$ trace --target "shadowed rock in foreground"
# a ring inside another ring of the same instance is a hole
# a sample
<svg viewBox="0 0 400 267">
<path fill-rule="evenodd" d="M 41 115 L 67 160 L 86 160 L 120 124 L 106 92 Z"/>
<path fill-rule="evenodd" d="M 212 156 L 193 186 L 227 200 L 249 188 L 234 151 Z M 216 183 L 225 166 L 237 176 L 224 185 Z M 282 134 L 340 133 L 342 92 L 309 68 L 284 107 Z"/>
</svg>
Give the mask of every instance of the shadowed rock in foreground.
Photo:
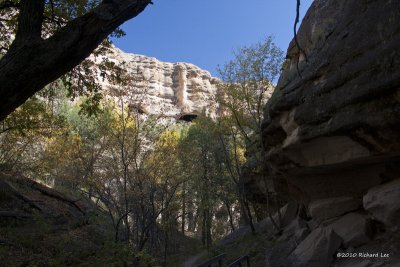
<svg viewBox="0 0 400 267">
<path fill-rule="evenodd" d="M 263 144 L 269 167 L 267 175 L 274 185 L 270 190 L 275 192 L 286 200 L 294 200 L 305 210 L 301 218 L 306 221 L 311 234 L 300 243 L 293 246 L 290 238 L 285 239 L 290 249 L 280 249 L 286 253 L 278 257 L 290 259 L 293 266 L 327 266 L 327 262 L 337 266 L 379 266 L 384 263 L 399 264 L 400 246 L 399 230 L 400 210 L 400 17 L 400 4 L 396 1 L 354 1 L 318 0 L 313 2 L 298 32 L 298 42 L 306 54 L 300 53 L 294 41 L 289 45 L 285 67 L 274 93 L 265 110 L 265 119 L 263 123 Z M 261 179 L 255 176 L 246 183 L 253 188 L 263 188 Z M 357 256 L 343 258 L 337 257 L 337 252 L 353 252 Z M 327 243 L 324 247 L 306 246 L 322 240 Z M 270 266 L 280 266 L 273 257 L 269 257 Z M 379 257 L 363 257 L 364 253 L 379 253 Z M 383 257 L 380 253 L 387 253 L 390 257 Z M 336 236 L 341 240 L 338 247 Z"/>
</svg>

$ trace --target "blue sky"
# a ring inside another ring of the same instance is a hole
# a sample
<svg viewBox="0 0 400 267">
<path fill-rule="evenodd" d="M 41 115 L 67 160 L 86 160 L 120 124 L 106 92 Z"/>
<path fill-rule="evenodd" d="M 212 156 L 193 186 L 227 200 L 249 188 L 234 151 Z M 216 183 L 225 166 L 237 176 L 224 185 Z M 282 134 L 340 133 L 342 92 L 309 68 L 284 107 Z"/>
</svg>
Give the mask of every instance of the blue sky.
<svg viewBox="0 0 400 267">
<path fill-rule="evenodd" d="M 160 60 L 170 62 L 189 62 L 209 71 L 217 77 L 216 69 L 218 64 L 222 65 L 232 58 L 232 52 L 239 47 L 255 43 L 270 35 L 274 38 L 275 43 L 285 52 L 293 35 L 293 25 L 295 17 L 296 0 L 153 0 L 154 4 L 147 7 L 145 11 L 137 17 L 125 23 L 122 27 L 127 33 L 125 37 L 114 40 L 115 45 L 124 51 L 158 58 Z M 301 19 L 313 1 L 311 0 L 301 0 Z"/>
</svg>

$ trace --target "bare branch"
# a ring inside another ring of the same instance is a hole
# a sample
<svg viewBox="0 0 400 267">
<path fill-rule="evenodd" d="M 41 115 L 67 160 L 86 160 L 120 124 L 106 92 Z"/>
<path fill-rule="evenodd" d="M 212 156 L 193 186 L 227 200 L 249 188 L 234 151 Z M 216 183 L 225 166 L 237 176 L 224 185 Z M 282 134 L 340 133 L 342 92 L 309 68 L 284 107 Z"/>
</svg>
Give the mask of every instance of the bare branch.
<svg viewBox="0 0 400 267">
<path fill-rule="evenodd" d="M 300 52 L 301 54 L 302 52 L 305 57 L 307 63 L 308 62 L 308 58 L 305 52 L 301 46 L 300 45 L 297 38 L 297 25 L 299 21 L 299 17 L 300 5 L 301 0 L 297 0 L 296 11 L 296 16 L 294 26 L 294 38 L 296 45 Z M 299 75 L 301 79 L 302 77 L 299 70 L 299 60 L 298 58 L 297 65 L 297 69 L 298 75 Z"/>
</svg>

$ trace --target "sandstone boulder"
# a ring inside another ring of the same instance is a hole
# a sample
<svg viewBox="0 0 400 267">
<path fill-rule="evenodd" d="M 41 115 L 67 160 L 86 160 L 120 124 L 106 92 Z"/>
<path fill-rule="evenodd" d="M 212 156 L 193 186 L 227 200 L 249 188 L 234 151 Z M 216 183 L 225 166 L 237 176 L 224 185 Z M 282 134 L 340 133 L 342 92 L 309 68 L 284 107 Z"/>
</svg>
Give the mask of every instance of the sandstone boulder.
<svg viewBox="0 0 400 267">
<path fill-rule="evenodd" d="M 343 244 L 346 248 L 351 246 L 356 247 L 366 243 L 370 240 L 371 230 L 371 222 L 369 218 L 365 215 L 357 213 L 350 213 L 345 215 L 328 226 L 330 228 L 342 238 Z"/>
<path fill-rule="evenodd" d="M 296 247 L 297 243 L 293 240 L 283 242 L 279 243 L 276 245 L 267 253 L 266 258 L 266 265 L 269 267 L 275 267 L 290 266 L 291 263 L 288 261 L 288 257 L 293 251 Z"/>
<path fill-rule="evenodd" d="M 331 198 L 315 200 L 309 204 L 309 211 L 312 218 L 316 221 L 321 222 L 328 219 L 339 216 L 351 211 L 356 210 L 359 206 L 358 202 L 351 197 L 338 197 L 336 198 Z"/>
<path fill-rule="evenodd" d="M 300 218 L 297 217 L 297 218 L 293 220 L 284 228 L 281 236 L 279 237 L 278 242 L 287 240 L 292 239 L 297 243 L 299 243 L 303 241 L 310 232 L 306 222 Z"/>
<path fill-rule="evenodd" d="M 329 266 L 332 260 L 335 253 L 339 248 L 343 240 L 331 229 L 327 228 L 317 228 L 304 240 L 299 244 L 289 257 L 290 266 L 303 267 L 314 267 Z"/>
<path fill-rule="evenodd" d="M 400 179 L 398 179 L 393 181 L 370 189 L 363 199 L 363 203 L 364 207 L 373 217 L 375 219 L 381 222 L 390 227 L 396 226 L 400 225 Z"/>
<path fill-rule="evenodd" d="M 280 209 L 279 213 L 277 212 L 272 216 L 276 223 L 280 224 L 280 226 L 284 228 L 286 227 L 293 222 L 296 218 L 298 210 L 298 205 L 295 201 L 290 201 L 289 203 L 284 206 Z"/>
<path fill-rule="evenodd" d="M 268 252 L 266 258 L 267 266 L 272 267 L 277 267 L 290 265 L 286 258 L 291 254 L 298 244 L 302 242 L 309 234 L 310 232 L 305 221 L 298 217 L 293 220 L 284 228 L 281 236 L 277 240 L 277 245 L 273 247 L 273 249 Z"/>
</svg>

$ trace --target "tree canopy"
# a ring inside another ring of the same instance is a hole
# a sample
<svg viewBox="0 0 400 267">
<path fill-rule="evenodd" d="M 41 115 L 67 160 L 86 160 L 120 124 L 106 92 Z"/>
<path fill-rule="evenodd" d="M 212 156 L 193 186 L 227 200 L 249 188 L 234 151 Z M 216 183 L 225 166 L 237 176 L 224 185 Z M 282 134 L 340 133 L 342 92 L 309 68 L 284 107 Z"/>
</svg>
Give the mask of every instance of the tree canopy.
<svg viewBox="0 0 400 267">
<path fill-rule="evenodd" d="M 0 43 L 1 47 L 0 54 L 0 120 L 2 120 L 30 97 L 50 83 L 72 70 L 86 58 L 113 32 L 124 22 L 137 16 L 150 4 L 152 0 L 114 0 L 110 1 L 88 0 L 71 0 L 67 1 L 47 0 L 1 0 L 0 5 L 0 30 L 1 34 Z"/>
<path fill-rule="evenodd" d="M 129 249 L 129 259 L 135 259 L 147 251 L 166 267 L 171 258 L 169 253 L 179 253 L 178 245 L 183 237 L 196 237 L 209 250 L 215 241 L 245 225 L 249 225 L 255 233 L 256 210 L 244 191 L 243 168 L 247 161 L 249 144 L 256 143 L 261 133 L 262 109 L 282 64 L 282 51 L 274 45 L 270 37 L 257 44 L 237 50 L 233 59 L 220 69 L 222 83 L 218 85 L 220 95 L 215 96 L 222 113 L 212 119 L 204 113 L 196 115 L 196 119 L 186 124 L 167 125 L 150 117 L 141 117 L 139 110 L 131 108 L 122 91 L 140 89 L 140 77 L 128 75 L 123 64 L 117 66 L 106 55 L 111 43 L 108 37 L 111 33 L 120 36 L 124 34 L 117 26 L 141 13 L 151 1 L 147 0 L 126 1 L 72 0 L 16 0 L 0 2 L 0 119 L 0 172 L 18 171 L 54 187 L 75 192 L 93 202 L 96 208 L 106 212 L 112 229 L 113 241 Z M 117 86 L 120 91 L 114 98 L 101 99 L 99 77 L 106 78 L 109 83 Z M 257 155 L 258 163 L 264 159 Z"/>
</svg>

